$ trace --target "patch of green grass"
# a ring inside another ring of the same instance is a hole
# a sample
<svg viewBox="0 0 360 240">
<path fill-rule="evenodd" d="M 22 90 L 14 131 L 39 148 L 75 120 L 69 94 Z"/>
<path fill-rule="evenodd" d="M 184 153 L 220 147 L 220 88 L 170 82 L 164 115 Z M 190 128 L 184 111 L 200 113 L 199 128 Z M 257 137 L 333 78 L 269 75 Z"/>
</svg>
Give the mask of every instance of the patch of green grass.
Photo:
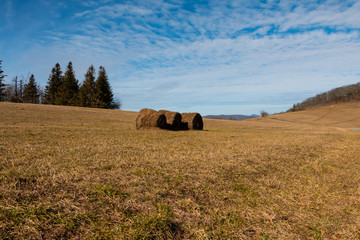
<svg viewBox="0 0 360 240">
<path fill-rule="evenodd" d="M 118 198 L 122 200 L 128 196 L 129 194 L 123 191 L 120 187 L 115 185 L 111 183 L 105 183 L 103 184 L 89 184 L 85 186 L 86 191 L 87 190 L 89 198 L 99 198 L 103 197 L 114 198 Z"/>
<path fill-rule="evenodd" d="M 244 194 L 246 194 L 252 190 L 250 189 L 252 189 L 250 185 L 246 184 L 237 183 L 233 183 L 232 186 L 233 190 L 236 191 L 240 192 Z"/>
</svg>

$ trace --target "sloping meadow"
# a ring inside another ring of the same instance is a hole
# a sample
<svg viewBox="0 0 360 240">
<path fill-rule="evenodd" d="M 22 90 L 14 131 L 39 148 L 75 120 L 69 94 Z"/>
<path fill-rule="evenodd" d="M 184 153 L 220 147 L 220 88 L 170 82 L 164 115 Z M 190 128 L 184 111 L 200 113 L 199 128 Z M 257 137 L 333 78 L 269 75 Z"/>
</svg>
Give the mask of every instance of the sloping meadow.
<svg viewBox="0 0 360 240">
<path fill-rule="evenodd" d="M 332 238 L 352 239 L 360 237 L 360 174 L 360 140 L 358 131 L 334 131 L 330 128 L 315 131 L 293 128 L 267 127 L 266 122 L 260 127 L 255 127 L 249 123 L 204 119 L 205 131 L 177 131 L 153 130 L 137 131 L 135 125 L 137 113 L 109 110 L 23 104 L 0 103 L 0 110 L 4 114 L 0 121 L 0 238 L 47 239 L 55 238 L 72 239 L 76 238 L 133 239 L 288 239 L 308 238 L 313 239 Z"/>
</svg>

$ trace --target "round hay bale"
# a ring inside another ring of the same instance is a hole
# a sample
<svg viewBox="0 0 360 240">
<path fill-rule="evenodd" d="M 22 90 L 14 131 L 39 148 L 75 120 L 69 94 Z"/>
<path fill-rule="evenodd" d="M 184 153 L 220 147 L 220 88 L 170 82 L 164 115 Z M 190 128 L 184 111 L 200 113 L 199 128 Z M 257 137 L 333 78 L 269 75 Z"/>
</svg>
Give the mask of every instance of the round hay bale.
<svg viewBox="0 0 360 240">
<path fill-rule="evenodd" d="M 139 112 L 139 113 L 136 120 L 136 127 L 139 131 L 139 129 L 150 128 L 157 128 L 166 129 L 167 126 L 166 119 L 165 115 L 154 110 L 150 109 L 141 109 Z"/>
<path fill-rule="evenodd" d="M 165 110 L 160 110 L 159 112 L 164 114 L 166 118 L 166 120 L 168 127 L 169 130 L 179 130 L 183 129 L 181 128 L 182 124 L 181 119 L 182 121 L 182 116 L 180 113 L 176 112 L 169 111 Z"/>
<path fill-rule="evenodd" d="M 203 121 L 201 115 L 198 113 L 182 113 L 182 122 L 188 124 L 188 128 L 191 129 L 198 130 L 202 130 L 203 128 Z"/>
</svg>

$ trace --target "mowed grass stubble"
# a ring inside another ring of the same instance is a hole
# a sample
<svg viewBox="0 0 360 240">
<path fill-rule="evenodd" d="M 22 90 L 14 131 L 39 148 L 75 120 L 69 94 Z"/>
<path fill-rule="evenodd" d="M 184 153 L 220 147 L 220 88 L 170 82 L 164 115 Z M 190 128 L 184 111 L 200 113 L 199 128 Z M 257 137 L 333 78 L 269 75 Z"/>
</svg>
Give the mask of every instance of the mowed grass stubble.
<svg viewBox="0 0 360 240">
<path fill-rule="evenodd" d="M 24 104 L 0 103 L 1 118 L 0 129 L 0 238 L 38 239 L 42 238 L 167 239 L 279 239 L 323 239 L 330 238 L 357 239 L 360 235 L 360 144 L 359 132 L 332 128 L 321 128 L 286 125 L 259 120 L 241 122 L 204 119 L 204 131 L 179 131 L 153 130 L 139 131 L 135 129 L 136 113 L 122 111 Z"/>
</svg>

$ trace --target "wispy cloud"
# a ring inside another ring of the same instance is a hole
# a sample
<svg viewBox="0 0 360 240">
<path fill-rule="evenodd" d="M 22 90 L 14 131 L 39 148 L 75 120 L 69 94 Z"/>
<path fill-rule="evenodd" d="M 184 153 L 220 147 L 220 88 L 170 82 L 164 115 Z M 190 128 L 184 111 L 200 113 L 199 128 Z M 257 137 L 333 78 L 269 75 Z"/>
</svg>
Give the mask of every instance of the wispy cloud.
<svg viewBox="0 0 360 240">
<path fill-rule="evenodd" d="M 13 11 L 13 4 L 12 0 L 6 0 L 2 5 L 2 13 L 0 16 L 0 22 L 1 20 L 2 24 L 0 24 L 0 30 L 6 30 L 4 29 L 13 27 L 12 19 Z"/>
<path fill-rule="evenodd" d="M 104 17 L 113 19 L 116 18 L 132 15 L 139 15 L 141 16 L 150 14 L 153 12 L 149 9 L 147 9 L 139 7 L 133 5 L 119 4 L 113 4 L 115 5 L 107 6 L 102 6 L 94 10 L 87 10 L 83 12 L 77 13 L 76 12 L 75 17 L 84 17 L 88 16 L 93 17 Z"/>
</svg>

